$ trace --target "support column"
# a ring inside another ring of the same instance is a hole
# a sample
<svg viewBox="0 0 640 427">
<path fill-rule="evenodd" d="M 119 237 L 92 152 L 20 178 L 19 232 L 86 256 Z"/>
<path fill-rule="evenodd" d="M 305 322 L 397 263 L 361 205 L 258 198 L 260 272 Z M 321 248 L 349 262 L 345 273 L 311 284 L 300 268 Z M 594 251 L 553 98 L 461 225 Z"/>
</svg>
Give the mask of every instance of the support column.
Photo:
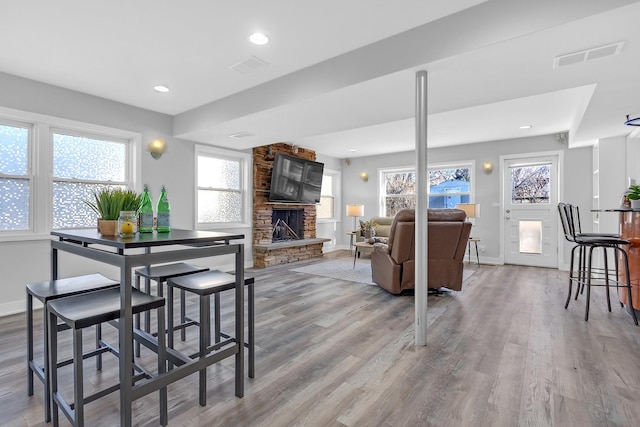
<svg viewBox="0 0 640 427">
<path fill-rule="evenodd" d="M 416 111 L 415 115 L 416 131 L 416 182 L 417 186 L 416 193 L 415 236 L 415 318 L 415 344 L 419 346 L 426 346 L 427 309 L 428 279 L 428 241 L 427 196 L 428 175 L 427 166 L 427 71 L 421 70 L 416 73 Z"/>
</svg>

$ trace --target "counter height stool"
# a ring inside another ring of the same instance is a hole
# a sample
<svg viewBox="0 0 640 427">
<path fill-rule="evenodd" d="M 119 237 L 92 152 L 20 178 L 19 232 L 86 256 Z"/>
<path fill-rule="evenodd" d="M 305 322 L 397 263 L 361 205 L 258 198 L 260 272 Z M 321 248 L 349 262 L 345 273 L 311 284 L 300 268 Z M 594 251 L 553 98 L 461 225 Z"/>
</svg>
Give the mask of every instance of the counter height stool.
<svg viewBox="0 0 640 427">
<path fill-rule="evenodd" d="M 630 241 L 613 235 L 579 233 L 579 222 L 577 210 L 573 205 L 561 203 L 558 208 L 566 240 L 577 244 L 572 248 L 569 277 L 569 289 L 565 306 L 567 308 L 571 298 L 571 290 L 573 281 L 577 283 L 576 300 L 581 286 L 587 289 L 585 312 L 585 321 L 589 320 L 590 292 L 592 286 L 605 286 L 606 292 L 608 309 L 611 313 L 610 290 L 610 284 L 614 284 L 616 288 L 627 287 L 628 301 L 634 323 L 638 326 L 638 321 L 633 306 L 627 253 L 621 246 L 630 245 Z M 604 267 L 602 271 L 605 277 L 594 277 L 593 258 L 593 250 L 602 247 L 604 254 Z M 615 279 L 610 279 L 606 253 L 606 249 L 612 249 L 616 255 Z M 620 283 L 618 275 L 618 254 L 621 258 L 627 281 Z M 576 248 L 579 250 L 579 263 L 577 275 L 574 275 L 574 261 Z M 604 280 L 604 283 L 594 283 L 594 280 Z M 621 307 L 625 306 L 620 302 Z"/>
<path fill-rule="evenodd" d="M 88 327 L 115 320 L 120 317 L 121 300 L 119 288 L 112 288 L 58 299 L 48 302 L 49 327 L 48 331 L 49 349 L 49 375 L 52 411 L 52 426 L 58 426 L 58 409 L 60 409 L 73 426 L 84 426 L 84 405 L 120 389 L 119 383 L 88 396 L 84 396 L 83 374 L 83 359 L 96 355 L 97 350 L 84 355 L 82 345 L 82 330 Z M 58 329 L 56 325 L 59 319 L 73 331 L 73 403 L 68 403 L 58 390 L 57 333 Z M 131 304 L 133 314 L 156 309 L 159 324 L 164 324 L 164 298 L 143 293 L 132 288 Z M 164 374 L 166 366 L 166 357 L 165 334 L 158 334 L 157 363 L 158 375 Z M 159 388 L 160 400 L 160 421 L 163 426 L 167 424 L 168 413 L 167 404 L 167 388 Z M 151 374 L 132 362 L 132 368 L 141 374 L 134 375 L 133 380 L 151 378 Z M 99 352 L 110 352 L 118 356 L 119 350 L 101 341 L 102 347 Z"/>
<path fill-rule="evenodd" d="M 44 385 L 44 401 L 45 421 L 50 422 L 50 407 L 49 384 L 46 372 L 48 361 L 48 348 L 47 335 L 48 317 L 46 313 L 46 304 L 50 301 L 61 298 L 97 290 L 120 286 L 118 282 L 111 280 L 100 274 L 85 275 L 30 284 L 26 285 L 27 306 L 26 310 L 27 320 L 27 387 L 29 396 L 34 395 L 34 373 Z M 44 304 L 43 337 L 44 359 L 42 367 L 34 358 L 34 331 L 33 308 L 33 297 Z M 101 358 L 97 357 L 97 369 L 101 369 Z M 64 325 L 59 325 L 58 330 L 69 329 Z M 100 325 L 96 325 L 96 335 L 99 336 Z"/>
<path fill-rule="evenodd" d="M 139 269 L 135 271 L 135 287 L 141 290 L 140 281 L 141 277 L 146 279 L 144 292 L 151 294 L 149 279 L 157 282 L 157 296 L 163 296 L 163 285 L 168 279 L 210 270 L 205 267 L 196 266 L 182 262 L 169 264 L 145 267 Z M 180 305 L 181 321 L 184 322 L 186 310 L 185 305 L 185 292 L 181 291 Z M 145 331 L 150 332 L 150 312 L 145 312 Z M 140 344 L 136 342 L 135 349 L 135 356 L 140 357 Z M 136 328 L 140 329 L 140 316 L 136 316 L 135 323 Z M 184 342 L 185 338 L 183 331 L 182 339 Z"/>
<path fill-rule="evenodd" d="M 193 293 L 199 296 L 199 322 L 187 317 L 178 325 L 174 326 L 173 317 L 173 309 L 169 305 L 168 314 L 168 339 L 167 344 L 169 348 L 173 348 L 173 334 L 176 329 L 184 330 L 190 326 L 199 326 L 199 352 L 191 356 L 192 358 L 203 357 L 218 346 L 222 337 L 235 341 L 233 337 L 221 331 L 220 306 L 220 292 L 235 289 L 235 276 L 216 270 L 204 272 L 170 279 L 167 281 L 168 291 L 168 299 L 172 300 L 173 288 Z M 248 333 L 247 342 L 241 343 L 248 348 L 249 358 L 248 377 L 254 378 L 255 365 L 254 322 L 254 278 L 245 276 L 244 285 L 248 287 Z M 199 384 L 199 399 L 201 407 L 206 405 L 206 368 L 200 371 Z M 210 297 L 213 293 L 215 297 L 214 335 L 216 344 L 211 348 L 210 305 Z"/>
</svg>

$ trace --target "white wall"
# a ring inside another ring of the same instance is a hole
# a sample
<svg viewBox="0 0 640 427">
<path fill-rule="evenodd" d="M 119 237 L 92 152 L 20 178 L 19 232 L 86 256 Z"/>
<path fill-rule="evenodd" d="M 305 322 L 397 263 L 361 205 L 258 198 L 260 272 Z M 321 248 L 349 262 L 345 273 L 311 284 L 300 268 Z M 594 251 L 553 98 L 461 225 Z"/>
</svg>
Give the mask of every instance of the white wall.
<svg viewBox="0 0 640 427">
<path fill-rule="evenodd" d="M 560 194 L 561 200 L 578 205 L 588 212 L 591 205 L 591 148 L 587 147 L 568 150 L 566 145 L 558 143 L 554 135 L 479 143 L 443 148 L 428 149 L 428 164 L 475 160 L 475 202 L 481 204 L 481 217 L 475 220 L 474 235 L 481 239 L 481 262 L 498 262 L 500 253 L 500 187 L 500 168 L 499 159 L 501 155 L 564 150 L 564 194 Z M 416 165 L 415 152 L 411 151 L 377 156 L 355 158 L 351 160 L 350 165 L 343 165 L 343 204 L 360 203 L 365 204 L 365 216 L 369 217 L 381 214 L 378 207 L 379 169 Z M 494 166 L 493 172 L 488 175 L 483 173 L 481 164 L 485 161 L 490 161 Z M 562 261 L 568 258 L 571 246 L 564 244 Z M 369 180 L 366 184 L 359 179 L 360 172 L 368 172 Z M 350 229 L 348 218 L 344 218 L 343 234 Z M 348 245 L 348 238 L 343 235 L 343 242 Z"/>
<path fill-rule="evenodd" d="M 153 198 L 157 199 L 161 185 L 166 185 L 172 208 L 172 227 L 190 229 L 195 227 L 194 203 L 195 193 L 194 188 L 195 142 L 172 138 L 172 117 L 162 114 L 6 74 L 0 72 L 0 107 L 66 119 L 140 133 L 142 146 L 141 169 L 142 182 L 150 185 Z M 50 280 L 50 250 L 49 239 L 25 241 L 3 241 L 0 236 L 0 266 L 3 273 L 2 294 L 0 298 L 0 316 L 23 311 L 25 307 L 25 283 Z M 98 271 L 114 279 L 118 277 L 114 268 L 62 253 L 60 260 L 60 277 L 90 273 Z M 159 137 L 164 138 L 167 144 L 167 151 L 159 160 L 154 159 L 145 151 L 147 143 Z M 245 265 L 251 266 L 251 225 L 247 227 L 222 230 L 245 235 Z M 197 260 L 199 265 L 229 269 L 233 268 L 233 256 Z M 339 171 L 339 161 L 326 157 L 318 160 Z M 331 226 L 327 226 L 320 237 L 331 237 L 335 246 L 336 234 L 331 234 Z M 216 145 L 216 141 L 211 141 L 211 145 Z"/>
</svg>

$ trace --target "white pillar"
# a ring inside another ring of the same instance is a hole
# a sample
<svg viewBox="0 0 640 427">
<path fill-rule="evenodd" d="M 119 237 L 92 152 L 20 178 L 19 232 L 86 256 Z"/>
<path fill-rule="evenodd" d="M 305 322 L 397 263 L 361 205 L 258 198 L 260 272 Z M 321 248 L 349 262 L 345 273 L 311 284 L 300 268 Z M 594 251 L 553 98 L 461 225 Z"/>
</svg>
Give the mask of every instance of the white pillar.
<svg viewBox="0 0 640 427">
<path fill-rule="evenodd" d="M 415 233 L 415 344 L 419 346 L 425 346 L 426 342 L 428 275 L 428 265 L 427 240 L 428 236 L 427 217 L 427 188 L 428 182 L 427 159 L 427 71 L 421 70 L 416 73 L 416 111 L 415 115 L 416 131 L 416 182 L 417 186 L 416 195 Z"/>
</svg>

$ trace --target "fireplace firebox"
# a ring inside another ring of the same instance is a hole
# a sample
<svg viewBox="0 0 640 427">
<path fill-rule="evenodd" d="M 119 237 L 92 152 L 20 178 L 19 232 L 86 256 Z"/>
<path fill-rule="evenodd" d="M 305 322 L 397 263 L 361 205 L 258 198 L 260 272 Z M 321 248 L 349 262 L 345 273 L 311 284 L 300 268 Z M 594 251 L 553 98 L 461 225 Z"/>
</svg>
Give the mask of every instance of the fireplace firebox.
<svg viewBox="0 0 640 427">
<path fill-rule="evenodd" d="M 304 209 L 272 209 L 272 242 L 278 242 L 303 239 L 304 233 L 304 225 L 303 221 L 304 213 Z"/>
</svg>

